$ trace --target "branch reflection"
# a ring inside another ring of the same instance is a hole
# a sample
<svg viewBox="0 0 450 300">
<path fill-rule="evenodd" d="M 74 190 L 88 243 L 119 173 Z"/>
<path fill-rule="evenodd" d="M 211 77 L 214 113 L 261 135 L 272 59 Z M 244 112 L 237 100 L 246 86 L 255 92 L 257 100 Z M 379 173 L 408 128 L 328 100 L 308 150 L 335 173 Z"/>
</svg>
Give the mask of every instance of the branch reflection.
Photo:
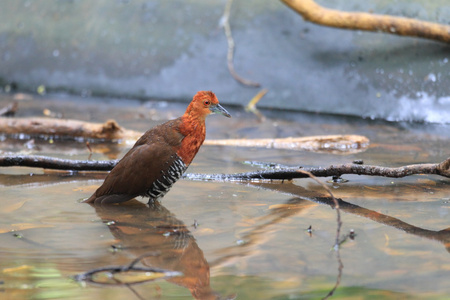
<svg viewBox="0 0 450 300">
<path fill-rule="evenodd" d="M 387 225 L 403 231 L 409 234 L 437 241 L 443 244 L 447 251 L 450 253 L 450 227 L 442 230 L 437 231 L 425 229 L 415 226 L 393 217 L 344 201 L 341 199 L 337 198 L 341 211 L 342 211 L 367 218 L 379 223 Z M 334 208 L 334 203 L 331 197 L 318 195 L 318 191 L 310 191 L 305 189 L 290 182 L 276 184 L 267 182 L 252 182 L 245 185 L 280 192 L 298 197 L 290 200 L 285 204 L 290 204 L 290 205 L 278 210 L 272 211 L 269 215 L 281 216 L 285 214 L 290 215 L 296 214 L 300 212 L 299 208 L 303 207 L 305 205 L 305 201 L 312 203 L 318 203 L 328 205 Z M 271 224 L 278 222 L 278 218 L 276 216 L 271 222 Z M 264 226 L 270 225 L 269 223 Z"/>
</svg>

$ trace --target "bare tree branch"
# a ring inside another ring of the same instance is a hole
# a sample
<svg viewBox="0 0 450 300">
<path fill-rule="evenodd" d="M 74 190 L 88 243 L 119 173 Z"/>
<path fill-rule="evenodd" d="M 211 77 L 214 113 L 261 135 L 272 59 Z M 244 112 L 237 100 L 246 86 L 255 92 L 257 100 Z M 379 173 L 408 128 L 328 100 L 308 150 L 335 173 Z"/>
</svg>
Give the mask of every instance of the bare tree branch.
<svg viewBox="0 0 450 300">
<path fill-rule="evenodd" d="M 236 146 L 241 147 L 256 147 L 270 149 L 279 149 L 300 150 L 324 153 L 345 154 L 352 154 L 365 151 L 368 149 L 370 142 L 368 138 L 364 136 L 356 135 L 320 135 L 318 136 L 294 137 L 267 139 L 231 139 L 209 140 L 205 140 L 204 145 Z"/>
<path fill-rule="evenodd" d="M 404 36 L 419 37 L 429 39 L 446 43 L 450 43 L 450 26 L 446 25 L 423 21 L 408 18 L 359 12 L 345 12 L 321 7 L 312 0 L 280 0 L 285 4 L 298 13 L 306 20 L 315 23 L 326 26 L 356 30 L 373 31 L 377 31 Z"/>
<path fill-rule="evenodd" d="M 0 133 L 16 138 L 23 139 L 23 137 L 65 139 L 80 141 L 98 140 L 105 141 L 120 141 L 129 143 L 133 143 L 144 133 L 126 129 L 120 126 L 113 120 L 109 120 L 103 124 L 67 119 L 33 117 L 29 118 L 8 118 L 0 117 Z M 365 151 L 369 146 L 370 142 L 367 137 L 358 135 L 321 135 L 319 136 L 295 137 L 264 139 L 231 139 L 205 140 L 204 145 L 234 146 L 285 149 L 344 154 L 350 154 Z"/>
<path fill-rule="evenodd" d="M 63 170 L 84 171 L 110 171 L 118 162 L 118 160 L 102 161 L 75 160 L 55 158 L 53 157 L 26 155 L 12 155 L 10 156 L 0 156 L 0 167 L 5 167 L 16 166 L 31 167 L 49 169 Z"/>
<path fill-rule="evenodd" d="M 438 175 L 450 178 L 450 157 L 443 162 L 435 164 L 416 164 L 393 168 L 369 165 L 351 164 L 332 165 L 327 168 L 319 167 L 315 167 L 296 169 L 289 169 L 262 171 L 232 174 L 187 174 L 186 177 L 195 180 L 279 180 L 283 180 L 309 177 L 298 170 L 303 170 L 309 172 L 317 177 L 330 177 L 328 176 L 339 177 L 345 174 L 351 174 L 388 177 L 399 178 L 412 175 L 421 174 L 431 174 Z"/>
<path fill-rule="evenodd" d="M 229 180 L 285 180 L 309 177 L 301 171 L 307 171 L 317 177 L 338 177 L 345 174 L 351 174 L 399 178 L 412 175 L 421 174 L 427 174 L 438 175 L 450 178 L 450 157 L 443 162 L 434 164 L 420 164 L 408 165 L 394 168 L 378 166 L 357 164 L 350 164 L 332 165 L 328 167 L 291 168 L 278 170 L 270 170 L 231 174 L 186 174 L 185 177 L 192 180 L 220 180 L 224 181 Z M 41 156 L 13 155 L 0 155 L 0 167 L 18 166 L 65 170 L 86 171 L 109 171 L 117 164 L 118 160 L 104 161 L 93 161 L 71 160 Z"/>
<path fill-rule="evenodd" d="M 141 134 L 131 130 L 127 130 L 118 125 L 116 121 L 112 120 L 109 120 L 102 124 L 100 123 L 93 123 L 76 120 L 51 118 L 41 118 L 37 117 L 29 118 L 10 118 L 0 117 L 0 133 L 14 136 L 23 134 L 31 136 L 35 136 L 39 137 L 44 136 L 50 136 L 63 138 L 80 139 L 116 140 L 138 139 Z"/>
</svg>

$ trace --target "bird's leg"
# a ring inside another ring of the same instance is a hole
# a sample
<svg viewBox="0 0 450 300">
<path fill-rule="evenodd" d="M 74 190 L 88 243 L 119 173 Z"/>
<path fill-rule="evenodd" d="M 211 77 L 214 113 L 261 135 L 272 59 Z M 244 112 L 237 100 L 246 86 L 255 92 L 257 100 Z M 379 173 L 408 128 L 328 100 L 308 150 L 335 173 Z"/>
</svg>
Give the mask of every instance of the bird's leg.
<svg viewBox="0 0 450 300">
<path fill-rule="evenodd" d="M 150 198 L 149 199 L 149 200 L 147 204 L 148 204 L 149 208 L 155 209 L 159 209 L 161 205 L 160 201 L 158 199 Z"/>
</svg>

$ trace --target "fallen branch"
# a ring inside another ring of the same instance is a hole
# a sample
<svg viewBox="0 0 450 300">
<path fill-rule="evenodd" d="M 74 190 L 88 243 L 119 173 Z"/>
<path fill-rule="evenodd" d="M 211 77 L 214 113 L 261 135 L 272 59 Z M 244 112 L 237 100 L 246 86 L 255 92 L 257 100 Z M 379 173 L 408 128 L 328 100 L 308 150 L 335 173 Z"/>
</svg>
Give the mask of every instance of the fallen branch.
<svg viewBox="0 0 450 300">
<path fill-rule="evenodd" d="M 5 167 L 16 166 L 31 167 L 47 169 L 65 170 L 82 171 L 110 171 L 118 162 L 118 160 L 102 161 L 73 160 L 67 159 L 63 159 L 51 157 L 40 156 L 26 155 L 12 155 L 10 156 L 0 156 L 0 166 Z"/>
<path fill-rule="evenodd" d="M 425 38 L 446 43 L 450 43 L 450 26 L 408 18 L 391 16 L 374 14 L 362 12 L 345 12 L 321 7 L 312 0 L 280 0 L 285 4 L 298 13 L 307 21 L 326 26 L 341 28 L 346 29 L 382 32 L 398 35 Z"/>
<path fill-rule="evenodd" d="M 186 177 L 193 180 L 219 180 L 223 181 L 238 180 L 285 180 L 309 177 L 299 171 L 303 170 L 309 172 L 317 177 L 333 177 L 337 178 L 345 174 L 351 174 L 399 178 L 412 175 L 421 174 L 439 175 L 450 178 L 450 157 L 443 162 L 435 164 L 420 164 L 408 165 L 394 168 L 359 164 L 350 164 L 332 165 L 327 168 L 315 167 L 296 169 L 289 169 L 262 171 L 232 174 L 186 174 Z"/>
<path fill-rule="evenodd" d="M 321 167 L 297 168 L 293 168 L 277 170 L 270 170 L 231 174 L 188 174 L 184 175 L 185 178 L 193 180 L 215 180 L 220 181 L 243 180 L 285 180 L 309 177 L 301 171 L 307 171 L 317 177 L 339 177 L 345 174 L 351 174 L 399 178 L 412 175 L 421 174 L 425 174 L 438 175 L 450 178 L 450 157 L 443 162 L 434 164 L 420 164 L 408 165 L 394 168 L 359 164 L 350 164 L 332 165 L 326 168 Z M 71 160 L 41 156 L 13 155 L 0 155 L 0 167 L 8 167 L 15 166 L 32 167 L 50 169 L 85 171 L 106 171 L 110 170 L 117 164 L 118 160 L 104 161 L 93 161 Z"/>
<path fill-rule="evenodd" d="M 338 154 L 352 154 L 364 151 L 369 147 L 369 139 L 363 136 L 355 135 L 327 135 L 325 136 L 294 137 L 271 139 L 233 139 L 211 140 L 205 140 L 204 145 L 238 146 L 241 147 L 257 147 L 275 149 L 304 150 L 305 151 L 322 152 Z"/>
<path fill-rule="evenodd" d="M 124 129 L 111 119 L 103 124 L 87 122 L 77 120 L 50 118 L 0 118 L 0 133 L 15 137 L 20 139 L 32 137 L 42 138 L 65 139 L 71 139 L 79 141 L 93 140 L 112 141 L 119 141 L 130 143 L 134 143 L 143 133 L 131 130 Z M 271 139 L 234 139 L 206 140 L 203 145 L 212 145 L 269 148 L 296 150 L 344 154 L 351 154 L 364 151 L 369 147 L 369 139 L 363 136 L 353 135 L 325 135 L 327 136 L 294 137 Z"/>
<path fill-rule="evenodd" d="M 0 117 L 0 133 L 15 136 L 23 135 L 35 137 L 40 137 L 44 136 L 49 137 L 55 137 L 63 139 L 71 138 L 76 139 L 118 140 L 131 139 L 136 140 L 141 134 L 131 130 L 127 130 L 118 125 L 116 121 L 110 120 L 103 124 L 86 122 L 77 120 L 49 118 L 40 118 L 36 117 L 32 118 L 8 118 Z"/>
</svg>

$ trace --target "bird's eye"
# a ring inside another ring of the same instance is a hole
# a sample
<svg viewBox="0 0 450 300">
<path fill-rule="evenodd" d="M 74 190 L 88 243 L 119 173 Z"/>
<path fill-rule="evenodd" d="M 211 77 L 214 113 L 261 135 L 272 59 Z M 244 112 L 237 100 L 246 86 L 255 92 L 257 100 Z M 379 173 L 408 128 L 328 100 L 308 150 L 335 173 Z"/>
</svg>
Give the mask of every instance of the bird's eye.
<svg viewBox="0 0 450 300">
<path fill-rule="evenodd" d="M 206 100 L 204 102 L 205 107 L 206 106 L 210 105 L 210 101 Z"/>
</svg>

